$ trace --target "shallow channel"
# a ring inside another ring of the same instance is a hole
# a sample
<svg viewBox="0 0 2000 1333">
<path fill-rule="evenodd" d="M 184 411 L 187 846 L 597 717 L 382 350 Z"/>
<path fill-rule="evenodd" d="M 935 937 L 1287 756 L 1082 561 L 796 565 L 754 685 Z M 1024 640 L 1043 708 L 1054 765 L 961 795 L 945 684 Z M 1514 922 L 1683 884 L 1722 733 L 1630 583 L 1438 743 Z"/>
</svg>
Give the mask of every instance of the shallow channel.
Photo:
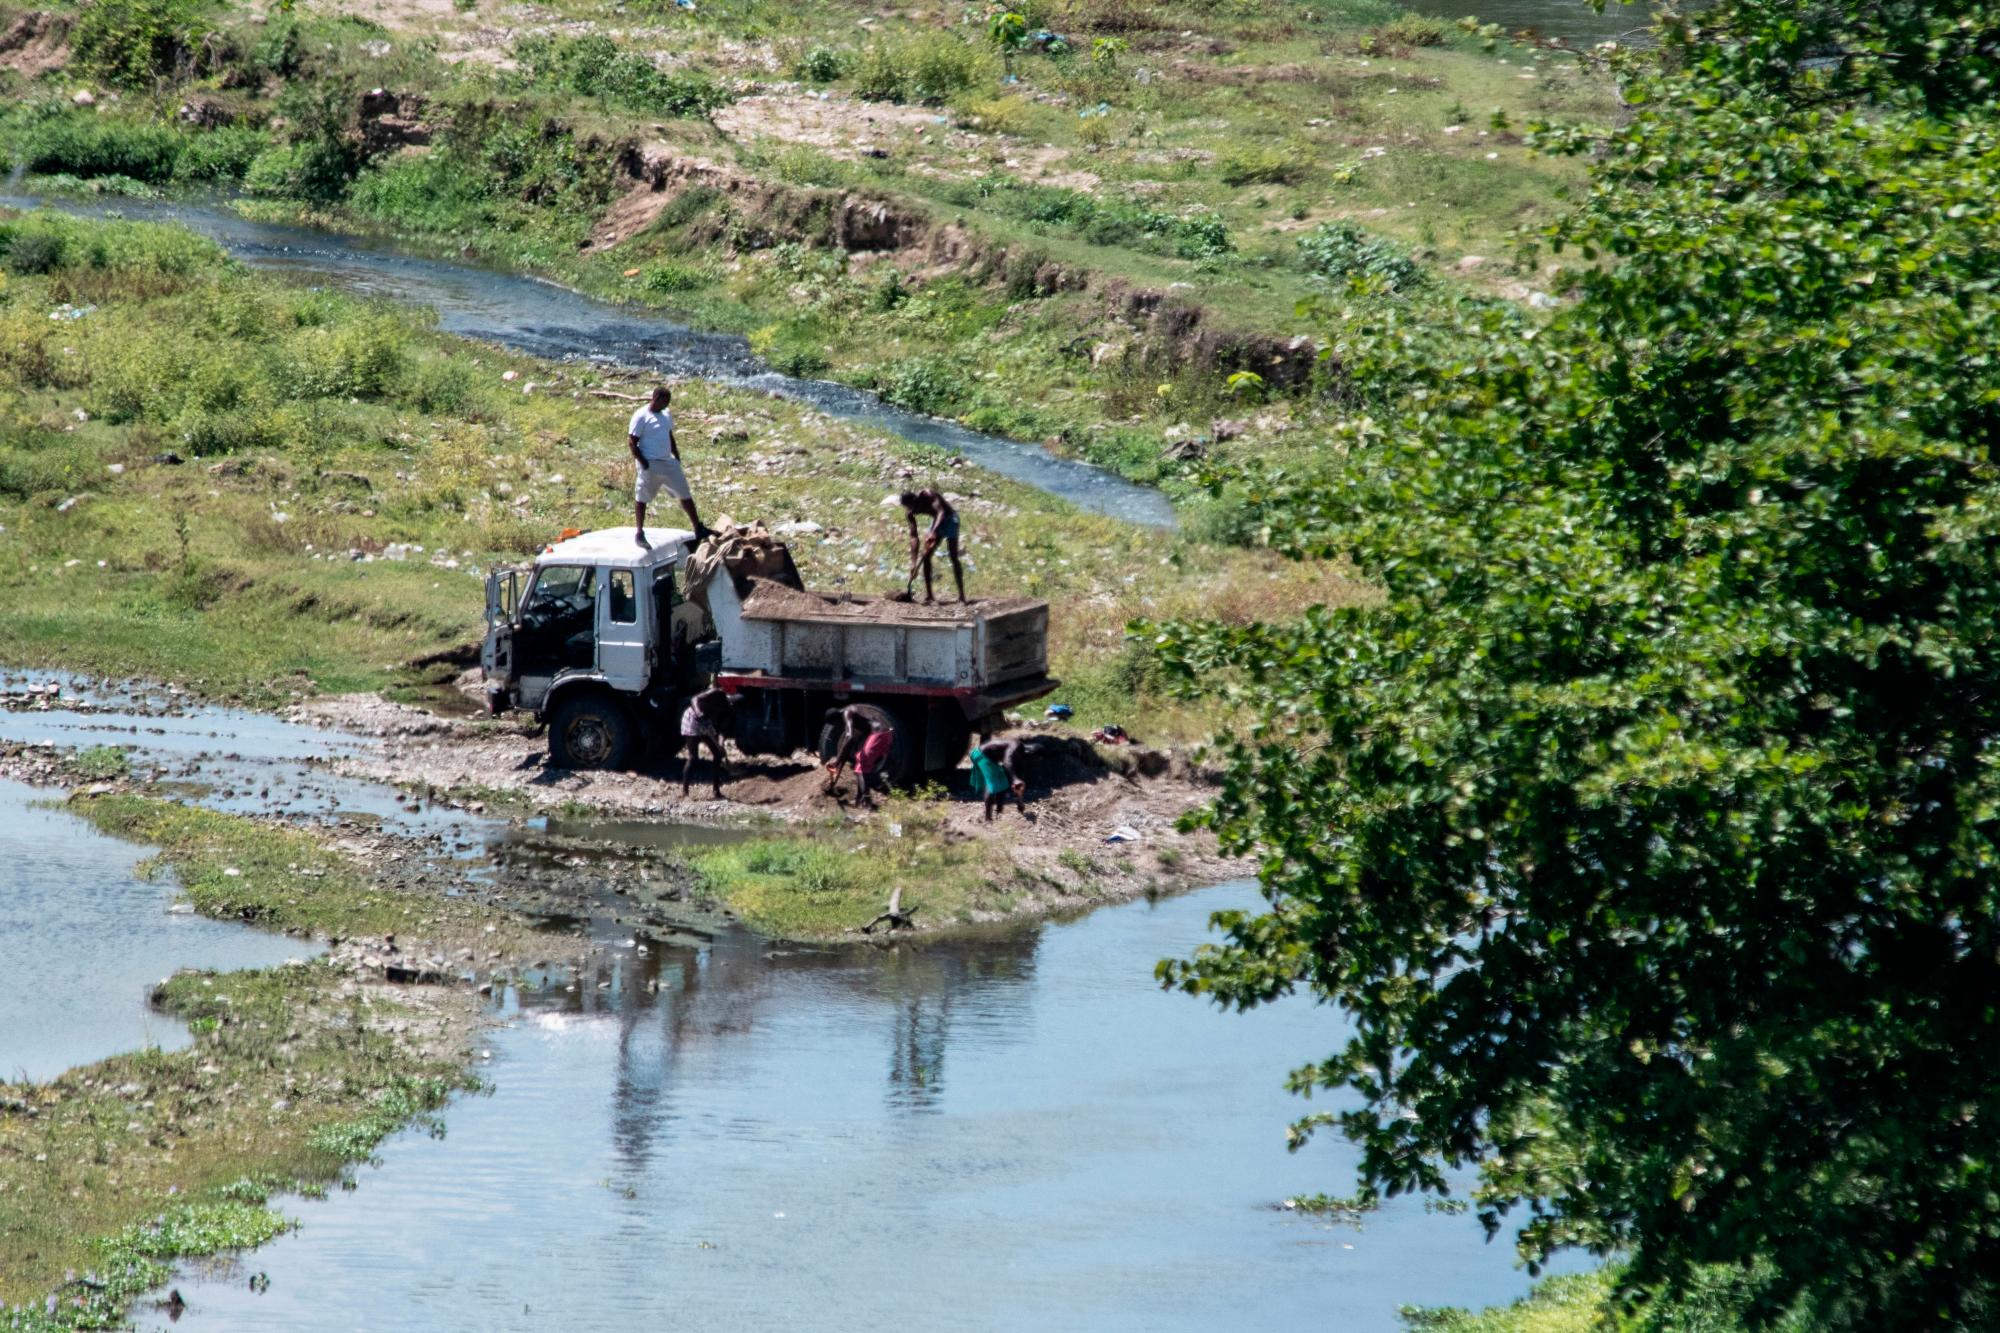
<svg viewBox="0 0 2000 1333">
<path fill-rule="evenodd" d="M 136 869 L 150 849 L 100 834 L 82 820 L 49 805 L 63 795 L 0 779 L 0 939 L 8 965 L 0 971 L 0 1081 L 45 1081 L 75 1066 L 150 1046 L 178 1050 L 192 1039 L 184 1024 L 152 1009 L 147 997 L 152 986 L 181 967 L 237 969 L 271 966 L 320 951 L 310 942 L 170 910 L 178 894 L 172 877 L 143 878 Z"/>
<path fill-rule="evenodd" d="M 232 1270 L 177 1278 L 195 1329 L 636 1328 L 681 1312 L 711 1328 L 1172 1329 L 1302 1326 L 1389 1333 L 1402 1303 L 1479 1305 L 1514 1298 L 1528 1287 L 1506 1243 L 1485 1245 L 1476 1221 L 1396 1200 L 1357 1229 L 1304 1218 L 1277 1205 L 1296 1192 L 1347 1192 L 1352 1155 L 1333 1137 L 1301 1155 L 1286 1153 L 1283 1126 L 1305 1108 L 1280 1088 L 1288 1067 L 1330 1050 L 1342 1031 L 1337 1014 L 1299 1002 L 1237 1016 L 1155 988 L 1151 963 L 1201 941 L 1208 912 L 1256 901 L 1248 886 L 1234 885 L 997 937 L 892 952 L 784 948 L 732 931 L 706 947 L 626 954 L 564 988 L 508 992 L 489 1042 L 491 1094 L 456 1101 L 443 1139 L 409 1132 L 389 1142 L 355 1191 L 285 1205 L 303 1225 Z M 268 1274 L 268 1290 L 252 1291 L 247 1273 Z"/>
<path fill-rule="evenodd" d="M 615 305 L 542 280 L 453 261 L 410 255 L 377 240 L 246 220 L 221 203 L 82 199 L 0 192 L 0 205 L 176 223 L 211 238 L 251 265 L 307 276 L 358 294 L 430 307 L 446 332 L 494 342 L 546 358 L 583 360 L 692 377 L 778 394 L 827 413 L 964 456 L 978 465 L 1092 511 L 1144 525 L 1170 527 L 1176 522 L 1172 504 L 1162 493 L 1087 463 L 1055 456 L 1037 444 L 1017 441 L 893 407 L 868 392 L 835 383 L 784 376 L 759 361 L 741 336 L 699 332 L 640 308 Z M 621 448 L 612 406 L 606 405 L 606 447 Z"/>
</svg>

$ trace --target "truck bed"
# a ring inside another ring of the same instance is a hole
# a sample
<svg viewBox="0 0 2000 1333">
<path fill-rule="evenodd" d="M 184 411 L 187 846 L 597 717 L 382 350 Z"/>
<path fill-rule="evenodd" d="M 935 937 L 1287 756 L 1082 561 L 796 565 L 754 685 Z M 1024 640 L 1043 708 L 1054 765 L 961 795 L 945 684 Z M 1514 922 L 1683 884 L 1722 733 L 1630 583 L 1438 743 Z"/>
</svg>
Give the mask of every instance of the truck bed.
<svg viewBox="0 0 2000 1333">
<path fill-rule="evenodd" d="M 725 671 L 789 680 L 839 682 L 844 687 L 955 693 L 969 698 L 1047 676 L 1048 605 L 1029 598 L 994 598 L 930 605 L 879 597 L 808 591 L 765 580 L 751 580 L 733 629 L 723 628 Z M 735 589 L 712 589 L 711 602 L 729 612 Z"/>
<path fill-rule="evenodd" d="M 758 579 L 743 606 L 744 618 L 760 620 L 798 620 L 836 623 L 968 625 L 1045 605 L 1032 598 L 976 598 L 964 604 L 954 601 L 931 604 L 840 592 L 834 593 L 795 589 Z"/>
</svg>

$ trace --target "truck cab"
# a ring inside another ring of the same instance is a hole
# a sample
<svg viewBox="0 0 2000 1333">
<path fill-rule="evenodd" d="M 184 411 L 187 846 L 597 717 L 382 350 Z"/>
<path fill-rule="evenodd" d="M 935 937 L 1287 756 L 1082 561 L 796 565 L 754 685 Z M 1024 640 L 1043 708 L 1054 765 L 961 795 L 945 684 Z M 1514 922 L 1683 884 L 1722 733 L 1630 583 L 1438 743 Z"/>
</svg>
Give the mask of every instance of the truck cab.
<svg viewBox="0 0 2000 1333">
<path fill-rule="evenodd" d="M 651 529 L 649 546 L 639 546 L 634 529 L 626 527 L 569 535 L 545 548 L 530 565 L 491 572 L 486 587 L 486 632 L 480 658 L 490 712 L 521 708 L 549 724 L 551 756 L 565 768 L 619 767 L 632 760 L 655 718 L 704 682 L 689 633 L 676 634 L 675 612 L 683 606 L 680 579 L 695 536 L 684 529 Z"/>
</svg>

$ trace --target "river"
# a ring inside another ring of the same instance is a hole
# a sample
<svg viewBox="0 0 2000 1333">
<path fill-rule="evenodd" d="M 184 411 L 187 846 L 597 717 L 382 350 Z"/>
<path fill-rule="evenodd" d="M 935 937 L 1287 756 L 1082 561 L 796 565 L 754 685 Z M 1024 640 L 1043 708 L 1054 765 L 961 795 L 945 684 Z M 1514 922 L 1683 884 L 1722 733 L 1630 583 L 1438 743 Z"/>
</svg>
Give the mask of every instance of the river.
<svg viewBox="0 0 2000 1333">
<path fill-rule="evenodd" d="M 1363 1333 L 1396 1329 L 1399 1304 L 1496 1304 L 1526 1291 L 1507 1244 L 1485 1244 L 1476 1221 L 1398 1199 L 1354 1229 L 1283 1210 L 1288 1195 L 1349 1190 L 1354 1155 L 1336 1136 L 1288 1154 L 1283 1125 L 1309 1107 L 1281 1090 L 1288 1068 L 1334 1049 L 1346 1028 L 1336 1012 L 1297 1001 L 1238 1016 L 1156 988 L 1151 965 L 1201 942 L 1208 912 L 1257 902 L 1249 885 L 1233 884 L 1066 921 L 896 950 L 775 945 L 739 930 L 660 936 L 646 956 L 629 946 L 630 929 L 593 919 L 585 931 L 610 949 L 582 975 L 550 974 L 502 991 L 480 1068 L 492 1091 L 453 1102 L 441 1140 L 417 1130 L 392 1138 L 352 1192 L 280 1203 L 301 1229 L 232 1265 L 192 1264 L 175 1276 L 196 1329 L 620 1328 L 690 1311 L 715 1328 L 1166 1329 L 1312 1324 Z M 9 958 L 38 960 L 0 980 L 0 1062 L 33 1076 L 178 1033 L 144 1007 L 144 986 L 177 965 L 264 966 L 308 951 L 302 942 L 167 912 L 173 885 L 132 876 L 142 850 L 107 839 L 17 787 L 0 787 L 0 851 L 12 869 L 0 912 Z M 281 805 L 308 819 L 372 817 L 504 857 L 538 832 L 449 810 L 409 811 L 393 792 L 329 774 L 318 758 L 375 743 L 247 713 L 109 691 L 38 673 L 1 680 L 0 740 L 125 746 L 136 770 L 205 784 L 199 799 L 250 811 Z M 573 840 L 590 825 L 541 829 Z"/>
<path fill-rule="evenodd" d="M 785 376 L 763 365 L 740 336 L 695 331 L 651 311 L 601 301 L 547 281 L 461 262 L 411 255 L 380 240 L 247 220 L 221 202 L 82 199 L 0 192 L 0 207 L 48 207 L 74 213 L 176 223 L 211 238 L 251 266 L 293 274 L 361 295 L 400 301 L 433 309 L 444 331 L 496 343 L 547 358 L 581 360 L 715 382 L 780 395 L 827 413 L 963 456 L 980 466 L 1094 512 L 1147 526 L 1172 527 L 1176 521 L 1173 505 L 1162 493 L 1090 464 L 1053 455 L 1040 445 L 981 432 L 888 405 L 871 393 L 836 383 Z"/>
</svg>

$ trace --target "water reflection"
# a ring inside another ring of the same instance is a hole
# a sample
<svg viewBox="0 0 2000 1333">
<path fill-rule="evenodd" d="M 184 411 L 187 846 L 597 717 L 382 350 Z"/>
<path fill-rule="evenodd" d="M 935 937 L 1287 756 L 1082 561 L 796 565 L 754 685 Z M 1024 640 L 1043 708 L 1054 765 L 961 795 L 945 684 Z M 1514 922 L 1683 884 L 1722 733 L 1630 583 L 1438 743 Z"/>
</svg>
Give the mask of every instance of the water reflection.
<svg viewBox="0 0 2000 1333">
<path fill-rule="evenodd" d="M 1400 1303 L 1491 1303 L 1526 1289 L 1506 1247 L 1483 1245 L 1476 1222 L 1396 1202 L 1359 1231 L 1314 1223 L 1271 1207 L 1299 1190 L 1346 1188 L 1352 1158 L 1335 1142 L 1298 1157 L 1285 1152 L 1282 1125 L 1302 1108 L 1282 1092 L 1283 1071 L 1340 1039 L 1336 1016 L 1302 1005 L 1229 1016 L 1153 987 L 1151 962 L 1200 940 L 1207 911 L 1252 900 L 1242 887 L 1102 911 L 1076 923 L 934 948 L 885 951 L 790 949 L 729 931 L 705 947 L 631 948 L 553 986 L 508 992 L 491 1042 L 493 1093 L 455 1104 L 444 1141 L 406 1134 L 352 1193 L 292 1205 L 304 1226 L 251 1261 L 272 1280 L 262 1295 L 235 1280 L 181 1280 L 197 1328 L 627 1328 L 682 1312 L 714 1328 L 1252 1328 L 1287 1321 L 1387 1333 Z"/>
</svg>

